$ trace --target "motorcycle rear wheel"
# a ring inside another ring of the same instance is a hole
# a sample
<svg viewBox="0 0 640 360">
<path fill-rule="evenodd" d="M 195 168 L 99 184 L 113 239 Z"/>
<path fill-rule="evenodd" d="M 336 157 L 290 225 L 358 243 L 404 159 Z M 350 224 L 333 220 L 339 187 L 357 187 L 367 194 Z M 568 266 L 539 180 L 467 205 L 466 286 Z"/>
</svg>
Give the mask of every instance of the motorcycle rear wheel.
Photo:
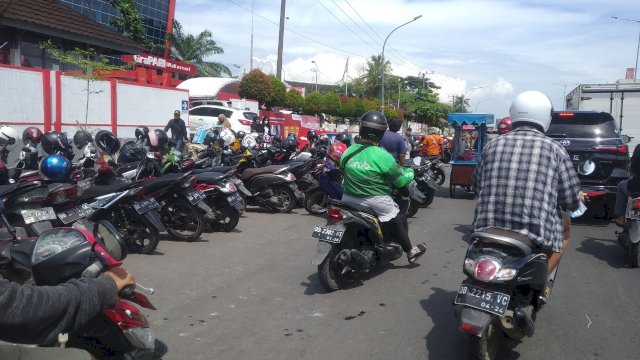
<svg viewBox="0 0 640 360">
<path fill-rule="evenodd" d="M 305 194 L 305 201 L 304 206 L 307 211 L 311 214 L 317 215 L 325 213 L 327 209 L 327 202 L 328 196 L 320 189 L 315 189 L 310 192 Z"/>
<path fill-rule="evenodd" d="M 341 275 L 343 267 L 337 260 L 340 249 L 335 246 L 329 253 L 322 263 L 318 267 L 318 274 L 321 285 L 328 292 L 332 292 L 338 290 L 343 287 L 344 282 L 343 275 Z"/>
<path fill-rule="evenodd" d="M 204 216 L 200 209 L 184 200 L 169 200 L 167 204 L 161 209 L 161 216 L 168 233 L 174 240 L 181 241 L 191 242 L 199 238 L 204 230 Z"/>
<path fill-rule="evenodd" d="M 282 199 L 280 206 L 275 206 L 273 209 L 281 213 L 287 213 L 292 211 L 295 206 L 297 202 L 296 197 L 292 189 L 286 186 L 279 186 L 274 189 L 274 193 Z"/>
<path fill-rule="evenodd" d="M 240 214 L 238 210 L 231 206 L 225 206 L 222 211 L 224 212 L 225 216 L 224 218 L 215 221 L 213 228 L 220 231 L 226 232 L 230 232 L 236 228 L 239 222 Z"/>
<path fill-rule="evenodd" d="M 491 322 L 484 331 L 481 337 L 471 334 L 468 335 L 467 350 L 467 360 L 495 360 L 502 346 L 505 337 L 502 331 L 498 325 L 498 318 L 494 317 Z"/>
<path fill-rule="evenodd" d="M 417 200 L 411 199 L 409 203 L 408 207 L 406 211 L 406 215 L 408 218 L 416 215 L 419 209 L 419 203 Z"/>
</svg>

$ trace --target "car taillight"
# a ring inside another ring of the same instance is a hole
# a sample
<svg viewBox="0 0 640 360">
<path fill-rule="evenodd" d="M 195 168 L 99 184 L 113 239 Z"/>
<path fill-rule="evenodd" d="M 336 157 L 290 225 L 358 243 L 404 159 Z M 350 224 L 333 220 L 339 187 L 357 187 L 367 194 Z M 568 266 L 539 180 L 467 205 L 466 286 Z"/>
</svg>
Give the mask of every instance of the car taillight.
<svg viewBox="0 0 640 360">
<path fill-rule="evenodd" d="M 240 119 L 238 120 L 242 125 L 249 126 L 252 124 L 252 121 L 244 119 Z"/>
<path fill-rule="evenodd" d="M 632 205 L 633 210 L 638 211 L 640 211 L 640 198 L 636 199 L 634 199 Z"/>
<path fill-rule="evenodd" d="M 343 214 L 339 208 L 329 207 L 327 210 L 327 218 L 331 223 L 335 224 L 343 220 L 344 218 Z"/>
<path fill-rule="evenodd" d="M 575 115 L 574 113 L 564 112 L 560 113 L 559 112 L 559 116 L 564 117 L 571 117 Z"/>
<path fill-rule="evenodd" d="M 617 145 L 619 146 L 611 145 L 601 145 L 593 148 L 593 150 L 605 152 L 615 153 L 617 154 L 624 155 L 628 154 L 628 147 L 624 145 Z"/>
</svg>

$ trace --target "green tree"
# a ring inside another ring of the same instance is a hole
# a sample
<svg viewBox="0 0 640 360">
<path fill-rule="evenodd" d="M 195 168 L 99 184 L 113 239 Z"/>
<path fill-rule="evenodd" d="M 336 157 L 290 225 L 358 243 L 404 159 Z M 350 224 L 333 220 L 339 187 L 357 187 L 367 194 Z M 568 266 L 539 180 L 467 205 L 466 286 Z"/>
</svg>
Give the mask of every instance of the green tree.
<svg viewBox="0 0 640 360">
<path fill-rule="evenodd" d="M 355 101 L 359 100 L 359 99 L 343 96 L 344 97 L 340 97 L 340 109 L 339 116 L 344 117 L 353 117 L 357 116 L 355 113 Z"/>
<path fill-rule="evenodd" d="M 399 113 L 396 110 L 396 109 L 388 107 L 385 107 L 384 110 L 384 114 L 387 119 L 389 119 L 395 117 L 399 117 Z"/>
<path fill-rule="evenodd" d="M 272 83 L 268 76 L 258 69 L 255 69 L 244 75 L 239 85 L 238 93 L 241 97 L 255 99 L 259 101 L 259 103 L 265 104 L 269 102 L 273 97 L 274 92 Z"/>
<path fill-rule="evenodd" d="M 325 104 L 324 97 L 320 92 L 315 91 L 305 96 L 305 103 L 303 109 L 305 114 L 310 115 L 314 115 L 322 113 L 325 111 Z"/>
<path fill-rule="evenodd" d="M 119 17 L 114 17 L 111 23 L 114 27 L 126 37 L 131 39 L 149 49 L 156 47 L 146 34 L 142 16 L 138 12 L 135 0 L 108 0 L 109 4 L 118 10 L 119 13 Z"/>
<path fill-rule="evenodd" d="M 415 93 L 409 92 L 405 92 L 401 94 L 401 102 L 405 107 L 407 111 L 413 114 L 413 119 L 418 122 L 425 123 L 432 125 L 438 125 L 438 119 L 446 117 L 448 113 L 452 112 L 451 106 L 438 102 L 438 94 L 426 90 L 418 89 Z"/>
<path fill-rule="evenodd" d="M 328 93 L 324 95 L 325 108 L 325 112 L 330 115 L 336 116 L 340 116 L 341 111 L 340 106 L 340 99 L 338 95 L 336 93 L 332 92 L 328 92 Z"/>
<path fill-rule="evenodd" d="M 365 96 L 372 98 L 379 98 L 381 95 L 381 89 L 382 73 L 384 70 L 385 78 L 391 75 L 392 68 L 389 60 L 385 60 L 383 68 L 382 55 L 373 55 L 368 59 L 364 69 Z"/>
<path fill-rule="evenodd" d="M 87 128 L 90 97 L 93 94 L 97 94 L 102 91 L 92 90 L 91 86 L 93 82 L 104 78 L 105 73 L 111 71 L 128 69 L 130 66 L 117 66 L 110 64 L 110 60 L 103 55 L 97 53 L 95 49 L 91 48 L 85 49 L 64 50 L 48 40 L 48 41 L 39 43 L 39 46 L 46 51 L 55 59 L 61 63 L 72 65 L 80 69 L 80 73 L 72 73 L 72 76 L 87 82 L 85 87 L 86 95 L 85 118 L 84 125 L 78 124 L 78 126 L 84 130 Z"/>
<path fill-rule="evenodd" d="M 213 40 L 211 31 L 205 30 L 196 36 L 192 34 L 184 33 L 181 24 L 174 19 L 173 34 L 167 34 L 167 35 L 172 44 L 171 55 L 174 59 L 192 63 L 196 66 L 198 76 L 206 76 L 217 77 L 225 74 L 231 77 L 231 72 L 228 67 L 219 62 L 207 61 L 205 59 L 213 55 L 224 53 L 223 49 Z"/>
<path fill-rule="evenodd" d="M 286 102 L 286 95 L 287 91 L 286 86 L 283 82 L 278 79 L 273 75 L 268 76 L 272 84 L 273 94 L 271 98 L 267 103 L 270 107 L 279 106 L 285 106 Z"/>
<path fill-rule="evenodd" d="M 469 99 L 464 97 L 464 95 L 455 95 L 453 101 L 453 111 L 459 113 L 467 113 L 468 111 L 468 107 L 470 107 L 469 100 Z"/>
<path fill-rule="evenodd" d="M 434 83 L 428 78 L 424 77 L 408 76 L 403 79 L 405 85 L 404 90 L 416 93 L 415 92 L 420 89 L 429 92 L 435 92 L 441 88 Z"/>
<path fill-rule="evenodd" d="M 286 92 L 285 106 L 289 109 L 293 110 L 294 109 L 304 109 L 305 99 L 298 91 L 292 89 Z"/>
</svg>

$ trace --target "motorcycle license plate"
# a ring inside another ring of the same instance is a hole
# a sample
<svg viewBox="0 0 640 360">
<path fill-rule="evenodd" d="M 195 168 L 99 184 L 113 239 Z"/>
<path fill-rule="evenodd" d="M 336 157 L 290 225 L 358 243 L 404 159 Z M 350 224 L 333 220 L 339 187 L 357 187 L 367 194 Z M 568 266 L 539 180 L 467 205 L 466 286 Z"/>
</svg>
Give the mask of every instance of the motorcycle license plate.
<svg viewBox="0 0 640 360">
<path fill-rule="evenodd" d="M 89 216 L 93 212 L 93 208 L 88 204 L 86 203 L 68 210 L 62 212 L 58 214 L 58 218 L 65 224 L 68 224 L 82 218 Z"/>
<path fill-rule="evenodd" d="M 345 231 L 344 227 L 331 227 L 315 226 L 312 233 L 312 237 L 329 243 L 340 243 Z"/>
<path fill-rule="evenodd" d="M 235 206 L 241 202 L 242 201 L 242 197 L 236 192 L 227 197 L 227 200 L 231 206 Z"/>
<path fill-rule="evenodd" d="M 136 202 L 132 205 L 134 205 L 134 209 L 139 213 L 137 214 L 143 214 L 147 212 L 157 208 L 160 206 L 158 202 L 153 198 L 148 198 L 138 202 Z"/>
<path fill-rule="evenodd" d="M 201 191 L 196 190 L 196 191 L 189 192 L 186 196 L 186 197 L 193 206 L 206 198 L 206 195 Z"/>
<path fill-rule="evenodd" d="M 25 224 L 29 224 L 41 221 L 52 220 L 56 219 L 56 215 L 54 210 L 50 207 L 45 207 L 40 209 L 29 209 L 21 210 L 21 214 L 23 217 Z"/>
<path fill-rule="evenodd" d="M 455 299 L 454 303 L 468 306 L 501 316 L 506 312 L 510 299 L 510 295 L 478 288 L 466 284 L 462 284 Z"/>
</svg>

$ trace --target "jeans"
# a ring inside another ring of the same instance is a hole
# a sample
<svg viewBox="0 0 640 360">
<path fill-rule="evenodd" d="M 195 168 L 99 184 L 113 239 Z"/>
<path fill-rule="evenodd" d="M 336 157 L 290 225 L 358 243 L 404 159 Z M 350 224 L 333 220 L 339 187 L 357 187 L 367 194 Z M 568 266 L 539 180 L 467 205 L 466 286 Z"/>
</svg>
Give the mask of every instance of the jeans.
<svg viewBox="0 0 640 360">
<path fill-rule="evenodd" d="M 617 217 L 621 216 L 625 214 L 629 195 L 629 191 L 627 185 L 629 180 L 624 180 L 619 183 L 617 188 L 616 199 L 614 209 L 614 215 Z"/>
<path fill-rule="evenodd" d="M 184 145 L 184 141 L 181 137 L 180 139 L 174 139 L 175 143 L 175 149 L 180 152 L 182 152 Z"/>
</svg>

